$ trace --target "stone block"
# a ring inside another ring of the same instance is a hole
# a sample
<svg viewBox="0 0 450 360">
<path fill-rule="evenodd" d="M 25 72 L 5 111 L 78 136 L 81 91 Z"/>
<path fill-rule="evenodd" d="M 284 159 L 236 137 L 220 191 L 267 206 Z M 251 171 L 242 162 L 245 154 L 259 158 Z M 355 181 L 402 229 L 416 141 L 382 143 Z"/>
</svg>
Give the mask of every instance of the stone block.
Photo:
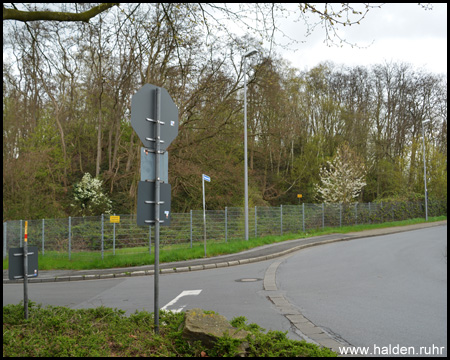
<svg viewBox="0 0 450 360">
<path fill-rule="evenodd" d="M 219 338 L 227 334 L 234 339 L 242 341 L 241 345 L 238 347 L 236 355 L 245 355 L 245 349 L 248 348 L 247 336 L 251 332 L 234 328 L 227 320 L 224 316 L 213 313 L 205 313 L 204 310 L 197 308 L 186 311 L 184 327 L 182 331 L 182 336 L 189 342 L 201 341 L 202 345 L 208 348 L 212 347 L 217 340 Z"/>
<path fill-rule="evenodd" d="M 227 267 L 229 266 L 227 262 L 220 262 L 222 263 L 217 263 L 216 266 L 218 268 L 223 267 Z"/>
</svg>

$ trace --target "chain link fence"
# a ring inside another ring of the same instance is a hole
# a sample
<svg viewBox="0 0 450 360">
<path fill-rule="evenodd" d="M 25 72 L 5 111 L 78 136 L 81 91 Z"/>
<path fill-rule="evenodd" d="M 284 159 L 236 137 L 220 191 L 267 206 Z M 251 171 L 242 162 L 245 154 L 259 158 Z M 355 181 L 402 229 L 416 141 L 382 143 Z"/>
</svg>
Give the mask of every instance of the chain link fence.
<svg viewBox="0 0 450 360">
<path fill-rule="evenodd" d="M 135 253 L 151 253 L 154 227 L 136 226 L 136 214 L 120 215 L 120 223 L 111 223 L 108 215 L 88 217 L 72 217 L 61 219 L 28 220 L 28 244 L 38 246 L 41 255 L 56 254 L 67 256 L 70 260 L 73 253 L 86 256 L 102 257 L 106 254 L 117 255 Z M 258 237 L 306 232 L 312 229 L 331 227 L 337 228 L 350 225 L 379 223 L 424 217 L 425 211 L 423 202 L 380 202 L 378 203 L 280 205 L 279 207 L 259 207 L 249 208 L 249 237 Z M 170 226 L 160 226 L 160 246 L 176 246 L 192 248 L 193 244 L 204 243 L 203 210 L 192 210 L 188 213 L 173 213 Z M 245 230 L 244 208 L 228 207 L 223 210 L 206 210 L 206 236 L 208 242 L 229 242 L 243 239 Z M 9 247 L 22 247 L 24 235 L 24 220 L 3 222 L 3 260 L 7 257 Z M 429 216 L 447 215 L 447 201 L 428 201 Z"/>
</svg>

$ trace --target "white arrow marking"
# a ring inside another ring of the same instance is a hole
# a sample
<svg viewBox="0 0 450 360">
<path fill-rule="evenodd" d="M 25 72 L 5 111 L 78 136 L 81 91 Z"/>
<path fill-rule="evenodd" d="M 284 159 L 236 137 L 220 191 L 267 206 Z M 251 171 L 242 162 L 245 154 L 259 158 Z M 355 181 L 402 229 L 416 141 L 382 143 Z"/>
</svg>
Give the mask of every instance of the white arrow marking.
<svg viewBox="0 0 450 360">
<path fill-rule="evenodd" d="M 173 305 L 174 304 L 182 297 L 190 295 L 198 295 L 200 294 L 202 290 L 201 289 L 199 290 L 189 290 L 183 291 L 176 297 L 171 301 L 161 308 L 161 310 L 167 310 L 168 307 Z M 171 310 L 174 312 L 179 312 L 187 305 L 185 305 L 180 308 L 175 310 Z"/>
</svg>

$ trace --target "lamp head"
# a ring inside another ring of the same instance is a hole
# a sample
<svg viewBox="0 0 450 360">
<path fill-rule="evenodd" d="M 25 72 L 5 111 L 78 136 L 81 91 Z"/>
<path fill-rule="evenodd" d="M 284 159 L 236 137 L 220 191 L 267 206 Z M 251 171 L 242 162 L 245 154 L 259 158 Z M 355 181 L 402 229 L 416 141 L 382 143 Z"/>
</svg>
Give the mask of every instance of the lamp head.
<svg viewBox="0 0 450 360">
<path fill-rule="evenodd" d="M 246 58 L 251 56 L 257 53 L 257 50 L 255 49 L 251 49 L 242 56 Z"/>
</svg>

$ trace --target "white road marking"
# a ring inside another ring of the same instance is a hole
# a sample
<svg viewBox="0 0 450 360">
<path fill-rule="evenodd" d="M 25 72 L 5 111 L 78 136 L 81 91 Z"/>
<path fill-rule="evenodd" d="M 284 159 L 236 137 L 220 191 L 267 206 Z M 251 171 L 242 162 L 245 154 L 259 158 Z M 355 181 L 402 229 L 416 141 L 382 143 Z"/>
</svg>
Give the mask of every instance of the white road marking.
<svg viewBox="0 0 450 360">
<path fill-rule="evenodd" d="M 185 296 L 192 295 L 198 295 L 200 294 L 202 290 L 201 289 L 199 290 L 187 290 L 183 291 L 176 297 L 168 303 L 163 307 L 162 306 L 161 310 L 168 310 L 167 308 L 170 306 L 174 305 L 179 299 Z M 176 313 L 182 311 L 182 309 L 186 307 L 188 305 L 183 305 L 183 306 L 177 309 L 171 311 Z"/>
</svg>

